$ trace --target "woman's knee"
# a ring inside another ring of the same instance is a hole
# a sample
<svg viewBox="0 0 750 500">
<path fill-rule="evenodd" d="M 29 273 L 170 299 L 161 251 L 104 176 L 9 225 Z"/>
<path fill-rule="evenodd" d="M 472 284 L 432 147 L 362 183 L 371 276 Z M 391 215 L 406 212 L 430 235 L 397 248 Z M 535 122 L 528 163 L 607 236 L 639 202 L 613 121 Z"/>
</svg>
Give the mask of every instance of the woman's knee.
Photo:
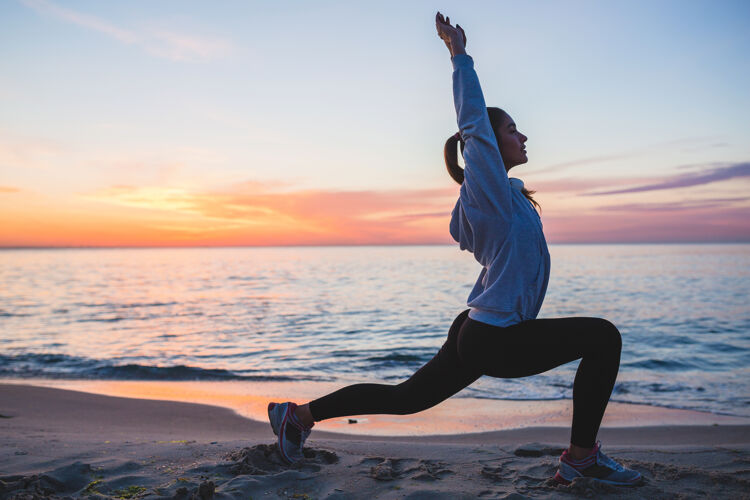
<svg viewBox="0 0 750 500">
<path fill-rule="evenodd" d="M 599 332 L 597 336 L 601 343 L 603 343 L 605 347 L 613 351 L 620 352 L 622 345 L 622 338 L 620 333 L 616 326 L 611 322 L 605 319 L 600 318 Z"/>
</svg>

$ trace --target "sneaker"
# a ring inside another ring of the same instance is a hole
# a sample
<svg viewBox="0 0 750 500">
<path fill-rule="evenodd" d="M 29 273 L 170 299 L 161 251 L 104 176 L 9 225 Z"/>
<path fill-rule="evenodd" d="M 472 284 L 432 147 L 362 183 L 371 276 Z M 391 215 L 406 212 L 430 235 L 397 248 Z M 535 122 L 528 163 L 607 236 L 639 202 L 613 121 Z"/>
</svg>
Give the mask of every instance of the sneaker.
<svg viewBox="0 0 750 500">
<path fill-rule="evenodd" d="M 589 455 L 582 460 L 575 460 L 568 454 L 567 450 L 563 452 L 559 460 L 559 468 L 554 478 L 559 484 L 569 485 L 575 478 L 588 477 L 613 485 L 630 486 L 638 484 L 642 478 L 639 472 L 625 467 L 602 453 L 600 449 L 602 442 L 597 442 Z"/>
<path fill-rule="evenodd" d="M 278 403 L 271 402 L 268 406 L 268 415 L 274 434 L 278 436 L 278 446 L 280 454 L 283 460 L 290 464 L 296 462 L 304 457 L 302 451 L 304 442 L 310 434 L 313 426 L 305 427 L 295 414 L 296 404 L 292 402 Z"/>
</svg>

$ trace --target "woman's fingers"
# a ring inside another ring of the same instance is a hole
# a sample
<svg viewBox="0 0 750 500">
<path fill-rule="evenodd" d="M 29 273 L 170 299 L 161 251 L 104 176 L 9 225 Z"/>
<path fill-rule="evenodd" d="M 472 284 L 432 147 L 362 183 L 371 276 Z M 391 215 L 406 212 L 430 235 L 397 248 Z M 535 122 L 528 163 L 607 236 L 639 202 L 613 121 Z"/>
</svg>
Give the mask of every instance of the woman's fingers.
<svg viewBox="0 0 750 500">
<path fill-rule="evenodd" d="M 450 24 L 450 17 L 444 18 L 442 14 L 439 11 L 436 15 L 436 23 L 438 26 L 442 26 L 443 28 L 451 30 L 455 30 L 458 26 L 454 27 Z"/>
<path fill-rule="evenodd" d="M 436 16 L 436 20 L 438 24 L 445 25 L 450 25 L 449 17 L 445 18 L 439 11 Z"/>
<path fill-rule="evenodd" d="M 467 39 L 464 31 L 462 27 L 459 27 L 461 26 L 457 24 L 456 26 L 457 28 L 460 32 L 462 36 L 464 45 L 465 47 Z"/>
<path fill-rule="evenodd" d="M 466 44 L 466 36 L 464 30 L 457 24 L 454 28 L 450 23 L 450 17 L 444 18 L 442 14 L 438 11 L 436 15 L 436 27 L 439 37 L 444 40 L 447 44 L 453 36 L 460 34 L 465 46 Z"/>
</svg>

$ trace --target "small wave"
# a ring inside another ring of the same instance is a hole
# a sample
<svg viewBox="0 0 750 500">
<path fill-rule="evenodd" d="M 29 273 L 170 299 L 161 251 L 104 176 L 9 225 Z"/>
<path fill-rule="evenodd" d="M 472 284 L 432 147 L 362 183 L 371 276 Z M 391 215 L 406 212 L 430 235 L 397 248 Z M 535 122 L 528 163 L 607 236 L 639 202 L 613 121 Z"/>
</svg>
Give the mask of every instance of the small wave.
<svg viewBox="0 0 750 500">
<path fill-rule="evenodd" d="M 61 378 L 127 380 L 211 380 L 215 381 L 228 380 L 279 381 L 306 380 L 297 376 L 240 374 L 229 370 L 204 368 L 183 365 L 167 366 L 156 366 L 132 363 L 126 364 L 114 364 L 107 361 L 61 354 L 39 353 L 26 353 L 13 356 L 0 355 L 0 377 L 21 378 Z"/>
<path fill-rule="evenodd" d="M 689 338 L 688 336 L 682 335 L 671 335 L 661 334 L 648 338 L 648 345 L 652 347 L 671 347 L 677 345 L 685 345 L 683 346 L 694 345 L 700 343 L 697 340 Z"/>
<path fill-rule="evenodd" d="M 182 365 L 163 367 L 135 364 L 105 366 L 86 371 L 87 378 L 108 379 L 168 380 L 288 380 L 292 377 L 254 376 L 242 376 L 230 371 L 222 369 L 207 369 Z"/>
<path fill-rule="evenodd" d="M 660 359 L 652 358 L 623 363 L 622 366 L 629 368 L 638 368 L 651 370 L 659 372 L 672 372 L 696 370 L 715 370 L 724 368 L 722 364 L 714 362 L 706 358 L 691 357 L 680 359 Z"/>
<path fill-rule="evenodd" d="M 228 280 L 239 281 L 261 281 L 269 279 L 265 276 L 244 276 L 232 275 L 227 278 Z"/>
<path fill-rule="evenodd" d="M 741 353 L 746 350 L 742 347 L 731 344 L 718 342 L 713 343 L 707 343 L 702 346 L 702 349 L 708 352 L 712 352 L 735 353 Z"/>
<path fill-rule="evenodd" d="M 699 405 L 694 402 L 681 404 L 676 402 L 666 402 L 663 400 L 643 400 L 612 397 L 609 402 L 623 403 L 634 405 L 642 405 L 660 408 L 688 410 L 719 415 L 742 417 L 750 417 L 746 411 L 737 407 L 734 411 L 724 408 L 717 408 L 711 404 L 705 405 Z M 484 391 L 470 392 L 465 390 L 452 397 L 460 399 L 466 398 L 507 401 L 545 401 L 572 400 L 572 397 L 565 395 L 552 396 L 530 395 L 526 397 L 513 397 L 503 396 Z M 750 400 L 741 402 L 741 404 L 750 405 Z"/>
<path fill-rule="evenodd" d="M 693 368 L 692 366 L 685 363 L 673 360 L 651 359 L 644 360 L 633 362 L 623 363 L 623 367 L 636 368 L 643 368 L 660 371 L 663 370 L 669 371 L 684 370 L 688 370 Z"/>
<path fill-rule="evenodd" d="M 25 313 L 13 313 L 8 311 L 2 310 L 0 310 L 0 317 L 24 317 L 31 316 L 31 314 Z"/>
<path fill-rule="evenodd" d="M 395 362 L 394 364 L 401 362 L 409 363 L 414 362 L 422 361 L 423 357 L 422 356 L 410 354 L 393 353 L 388 355 L 380 356 L 375 356 L 366 358 L 365 361 L 380 362 Z"/>
<path fill-rule="evenodd" d="M 92 322 L 116 322 L 121 321 L 127 319 L 127 318 L 119 316 L 115 316 L 108 318 L 84 318 L 78 319 L 75 321 L 79 323 Z"/>
<path fill-rule="evenodd" d="M 659 393 L 694 392 L 705 392 L 705 388 L 701 386 L 688 386 L 680 384 L 659 383 L 627 382 L 622 382 L 616 384 L 613 390 L 613 394 L 636 394 Z"/>
<path fill-rule="evenodd" d="M 147 307 L 162 307 L 176 305 L 179 303 L 174 301 L 166 302 L 160 302 L 145 302 L 123 303 L 104 302 L 100 303 L 96 302 L 92 303 L 80 302 L 73 304 L 80 307 L 97 308 L 109 308 L 116 309 L 121 308 L 125 309 Z"/>
<path fill-rule="evenodd" d="M 434 352 L 430 351 L 429 353 L 421 349 L 415 349 L 415 353 L 399 352 L 388 352 L 378 355 L 373 355 L 363 358 L 361 362 L 357 362 L 357 366 L 369 372 L 391 369 L 412 369 L 417 365 L 426 363 L 434 356 Z"/>
</svg>

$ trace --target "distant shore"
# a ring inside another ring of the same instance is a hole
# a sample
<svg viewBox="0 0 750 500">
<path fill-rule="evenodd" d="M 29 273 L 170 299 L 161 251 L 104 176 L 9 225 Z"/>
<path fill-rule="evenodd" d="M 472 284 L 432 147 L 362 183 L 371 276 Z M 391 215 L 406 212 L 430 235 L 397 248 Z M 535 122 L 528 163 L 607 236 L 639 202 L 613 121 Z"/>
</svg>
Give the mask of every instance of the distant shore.
<svg viewBox="0 0 750 500">
<path fill-rule="evenodd" d="M 647 481 L 641 487 L 625 489 L 606 486 L 587 480 L 579 480 L 565 488 L 550 482 L 560 450 L 568 442 L 567 426 L 526 427 L 521 429 L 412 437 L 345 434 L 325 431 L 319 422 L 306 444 L 306 459 L 292 467 L 280 463 L 268 422 L 248 419 L 227 408 L 198 404 L 105 396 L 69 390 L 13 383 L 0 386 L 0 498 L 100 494 L 113 496 L 136 495 L 160 498 L 268 498 L 501 498 L 514 493 L 533 498 L 590 495 L 599 497 L 636 498 L 686 497 L 749 498 L 750 425 L 672 425 L 629 427 L 603 427 L 600 433 L 604 451 L 641 471 Z"/>
</svg>

